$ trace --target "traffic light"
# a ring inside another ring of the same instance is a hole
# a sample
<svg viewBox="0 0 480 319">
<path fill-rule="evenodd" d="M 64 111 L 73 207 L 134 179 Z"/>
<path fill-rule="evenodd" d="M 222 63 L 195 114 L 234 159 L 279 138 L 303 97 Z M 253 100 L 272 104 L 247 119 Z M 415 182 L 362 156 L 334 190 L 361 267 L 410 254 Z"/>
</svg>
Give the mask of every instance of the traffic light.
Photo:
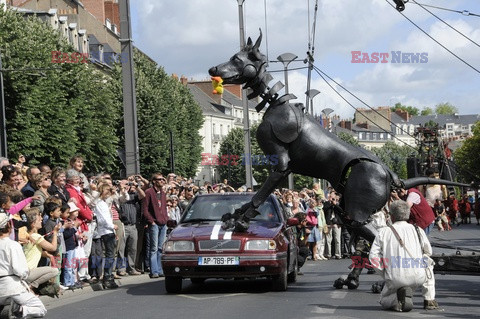
<svg viewBox="0 0 480 319">
<path fill-rule="evenodd" d="M 213 90 L 213 94 L 222 94 L 223 92 L 223 80 L 222 78 L 218 76 L 213 76 L 215 77 L 211 77 L 212 81 Z"/>
</svg>

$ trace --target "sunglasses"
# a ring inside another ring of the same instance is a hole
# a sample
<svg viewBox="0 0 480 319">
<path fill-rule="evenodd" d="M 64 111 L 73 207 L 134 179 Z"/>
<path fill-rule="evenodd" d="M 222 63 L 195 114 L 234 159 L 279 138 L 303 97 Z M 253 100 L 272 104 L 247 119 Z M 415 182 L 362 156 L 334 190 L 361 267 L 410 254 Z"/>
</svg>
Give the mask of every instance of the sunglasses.
<svg viewBox="0 0 480 319">
<path fill-rule="evenodd" d="M 164 178 L 155 178 L 152 180 L 157 181 L 166 181 L 166 179 Z"/>
</svg>

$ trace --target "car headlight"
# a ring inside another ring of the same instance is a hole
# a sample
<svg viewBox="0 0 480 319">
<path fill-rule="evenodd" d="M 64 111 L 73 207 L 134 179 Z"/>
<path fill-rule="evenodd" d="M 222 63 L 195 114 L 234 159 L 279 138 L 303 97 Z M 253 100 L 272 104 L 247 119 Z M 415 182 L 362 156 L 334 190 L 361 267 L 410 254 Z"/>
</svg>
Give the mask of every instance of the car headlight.
<svg viewBox="0 0 480 319">
<path fill-rule="evenodd" d="M 191 241 L 167 241 L 165 245 L 165 252 L 177 252 L 190 251 L 194 251 L 194 243 Z"/>
<path fill-rule="evenodd" d="M 245 246 L 245 250 L 275 250 L 276 248 L 276 244 L 274 240 L 248 240 Z"/>
</svg>

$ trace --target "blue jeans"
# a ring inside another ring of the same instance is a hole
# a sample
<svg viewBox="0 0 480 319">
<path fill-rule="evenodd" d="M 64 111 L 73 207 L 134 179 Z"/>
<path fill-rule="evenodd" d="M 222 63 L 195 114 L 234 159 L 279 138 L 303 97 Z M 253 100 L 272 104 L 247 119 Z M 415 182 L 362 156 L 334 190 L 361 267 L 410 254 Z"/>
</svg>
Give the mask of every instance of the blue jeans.
<svg viewBox="0 0 480 319">
<path fill-rule="evenodd" d="M 75 250 L 69 250 L 64 254 L 63 255 L 63 261 L 62 259 L 64 275 L 63 276 L 63 285 L 67 287 L 73 286 L 74 285 L 76 280 L 75 271 L 76 267 L 74 263 L 75 263 Z"/>
<path fill-rule="evenodd" d="M 152 224 L 154 225 L 150 225 L 148 230 L 150 238 L 150 274 L 152 275 L 156 274 L 163 275 L 163 271 L 161 263 L 162 247 L 165 241 L 166 237 L 167 225 L 160 226 L 156 224 Z"/>
<path fill-rule="evenodd" d="M 426 235 L 428 236 L 431 231 L 432 230 L 434 226 L 434 222 L 432 223 L 424 229 Z"/>
</svg>

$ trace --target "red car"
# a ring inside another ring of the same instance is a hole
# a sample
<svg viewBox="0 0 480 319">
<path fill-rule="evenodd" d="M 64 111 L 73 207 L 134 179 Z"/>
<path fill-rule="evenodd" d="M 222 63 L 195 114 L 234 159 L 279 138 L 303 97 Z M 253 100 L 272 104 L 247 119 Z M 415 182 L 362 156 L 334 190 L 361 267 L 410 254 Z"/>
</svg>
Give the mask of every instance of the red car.
<svg viewBox="0 0 480 319">
<path fill-rule="evenodd" d="M 257 278 L 264 277 L 272 279 L 272 289 L 279 291 L 286 291 L 288 282 L 295 282 L 297 274 L 297 255 L 298 249 L 294 226 L 299 223 L 296 218 L 287 219 L 284 209 L 275 196 L 271 195 L 257 210 L 261 213 L 256 218 L 251 220 L 248 232 L 238 232 L 226 231 L 221 228 L 221 216 L 228 212 L 232 213 L 244 204 L 251 200 L 253 193 L 225 193 L 197 195 L 186 209 L 178 225 L 169 235 L 163 247 L 162 265 L 165 276 L 165 286 L 168 293 L 181 293 L 183 279 L 189 278 L 194 283 L 202 283 L 209 278 Z"/>
</svg>

